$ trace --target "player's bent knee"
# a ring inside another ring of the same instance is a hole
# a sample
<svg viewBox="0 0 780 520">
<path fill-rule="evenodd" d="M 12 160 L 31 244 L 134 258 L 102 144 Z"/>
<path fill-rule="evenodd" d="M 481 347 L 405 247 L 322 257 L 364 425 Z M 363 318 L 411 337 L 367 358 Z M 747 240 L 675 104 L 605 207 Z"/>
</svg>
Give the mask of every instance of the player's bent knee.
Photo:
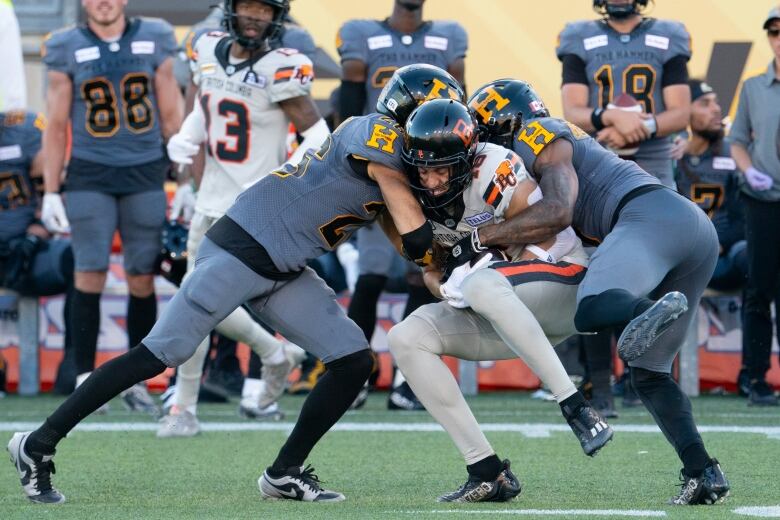
<svg viewBox="0 0 780 520">
<path fill-rule="evenodd" d="M 368 348 L 352 353 L 324 364 L 328 370 L 338 374 L 340 376 L 348 377 L 357 380 L 359 379 L 361 384 L 367 380 L 373 368 L 374 360 L 369 349 Z"/>
<path fill-rule="evenodd" d="M 388 333 L 387 340 L 389 348 L 399 366 L 403 366 L 406 362 L 414 360 L 416 352 L 424 351 L 439 354 L 442 350 L 439 334 L 431 323 L 412 314 L 401 322 L 392 327 Z"/>
</svg>

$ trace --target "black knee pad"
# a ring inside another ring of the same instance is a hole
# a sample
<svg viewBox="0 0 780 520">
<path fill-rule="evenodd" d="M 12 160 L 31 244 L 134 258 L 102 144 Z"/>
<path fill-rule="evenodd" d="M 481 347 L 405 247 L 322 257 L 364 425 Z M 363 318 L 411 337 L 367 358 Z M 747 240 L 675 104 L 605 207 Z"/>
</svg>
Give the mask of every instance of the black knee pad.
<svg viewBox="0 0 780 520">
<path fill-rule="evenodd" d="M 350 378 L 361 379 L 361 383 L 367 380 L 373 367 L 374 360 L 369 349 L 364 349 L 340 358 L 325 364 L 327 370 L 339 375 L 341 377 L 349 376 Z"/>
<path fill-rule="evenodd" d="M 612 327 L 623 328 L 634 316 L 634 312 L 638 304 L 647 298 L 640 298 L 623 289 L 610 289 L 597 295 L 592 295 L 583 299 L 578 305 L 574 320 L 576 329 L 580 332 L 599 332 Z"/>
</svg>

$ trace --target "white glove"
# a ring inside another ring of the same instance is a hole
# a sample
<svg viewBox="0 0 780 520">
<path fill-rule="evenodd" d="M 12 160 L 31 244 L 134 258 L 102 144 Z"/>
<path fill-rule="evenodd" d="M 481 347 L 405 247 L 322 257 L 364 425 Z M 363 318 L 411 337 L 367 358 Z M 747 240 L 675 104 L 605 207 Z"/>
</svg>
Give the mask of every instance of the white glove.
<svg viewBox="0 0 780 520">
<path fill-rule="evenodd" d="M 440 292 L 445 301 L 452 306 L 456 308 L 466 308 L 470 306 L 465 300 L 461 288 L 463 281 L 471 274 L 490 265 L 494 260 L 493 255 L 489 253 L 482 256 L 473 266 L 468 263 L 459 266 L 453 270 L 450 276 L 445 283 L 440 285 Z"/>
<path fill-rule="evenodd" d="M 773 185 L 773 179 L 768 175 L 750 166 L 744 174 L 746 180 L 753 190 L 758 191 L 765 191 L 770 189 Z"/>
<path fill-rule="evenodd" d="M 167 148 L 168 156 L 171 161 L 176 163 L 189 165 L 193 162 L 192 157 L 198 153 L 200 146 L 189 141 L 186 135 L 181 132 L 171 137 L 167 144 Z"/>
<path fill-rule="evenodd" d="M 180 218 L 185 222 L 190 222 L 194 213 L 196 200 L 196 196 L 190 183 L 186 183 L 179 186 L 172 200 L 169 220 L 174 221 Z"/>
<path fill-rule="evenodd" d="M 70 226 L 62 200 L 61 196 L 57 193 L 45 193 L 42 202 L 42 221 L 47 230 L 54 233 L 66 233 L 70 231 Z"/>
</svg>

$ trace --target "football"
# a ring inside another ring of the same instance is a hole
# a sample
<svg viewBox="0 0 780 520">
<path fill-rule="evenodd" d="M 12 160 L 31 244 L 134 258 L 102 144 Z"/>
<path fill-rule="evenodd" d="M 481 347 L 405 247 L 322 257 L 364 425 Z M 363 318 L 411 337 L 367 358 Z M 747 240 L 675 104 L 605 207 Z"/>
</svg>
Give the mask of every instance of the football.
<svg viewBox="0 0 780 520">
<path fill-rule="evenodd" d="M 626 93 L 622 93 L 607 105 L 607 109 L 617 109 L 627 111 L 629 112 L 642 113 L 643 111 L 642 105 L 632 96 Z M 620 149 L 608 148 L 613 152 L 622 157 L 634 155 L 638 150 L 638 143 L 636 144 L 630 143 L 627 147 Z"/>
</svg>

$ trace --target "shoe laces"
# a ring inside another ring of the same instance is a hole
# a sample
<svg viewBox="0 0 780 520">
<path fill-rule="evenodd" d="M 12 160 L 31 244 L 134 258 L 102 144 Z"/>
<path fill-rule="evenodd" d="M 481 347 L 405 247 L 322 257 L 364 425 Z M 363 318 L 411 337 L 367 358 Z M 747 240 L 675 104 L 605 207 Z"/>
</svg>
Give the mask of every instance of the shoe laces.
<svg viewBox="0 0 780 520">
<path fill-rule="evenodd" d="M 47 492 L 52 490 L 51 479 L 51 474 L 57 473 L 56 472 L 53 460 L 36 462 L 35 468 L 36 470 L 36 489 L 40 492 Z"/>
<path fill-rule="evenodd" d="M 309 463 L 301 472 L 299 478 L 314 491 L 321 491 L 321 486 L 319 485 L 323 482 L 319 478 L 314 472 L 314 468 Z"/>
<path fill-rule="evenodd" d="M 673 498 L 673 502 L 678 503 L 682 503 L 689 504 L 694 498 L 699 485 L 699 479 L 694 477 L 689 477 L 685 475 L 681 469 L 679 480 L 680 478 L 680 484 L 681 489 L 679 494 Z"/>
</svg>

